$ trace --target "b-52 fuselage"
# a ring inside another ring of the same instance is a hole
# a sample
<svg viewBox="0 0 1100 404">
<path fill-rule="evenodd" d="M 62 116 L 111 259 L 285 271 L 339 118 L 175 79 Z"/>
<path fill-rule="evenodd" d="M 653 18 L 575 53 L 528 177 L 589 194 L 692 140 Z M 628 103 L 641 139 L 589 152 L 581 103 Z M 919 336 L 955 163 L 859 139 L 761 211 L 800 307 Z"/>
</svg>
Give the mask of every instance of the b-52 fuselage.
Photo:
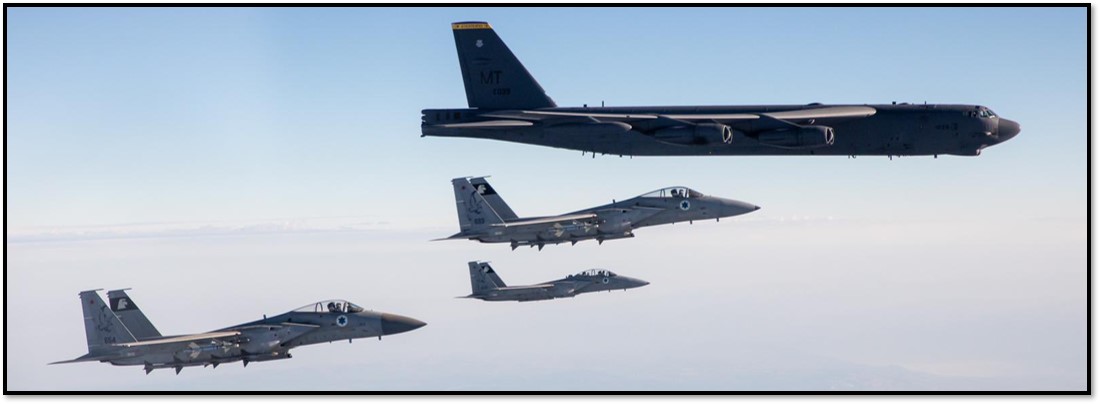
<svg viewBox="0 0 1100 404">
<path fill-rule="evenodd" d="M 1020 132 L 1019 123 L 997 116 L 990 108 L 978 105 L 893 104 L 883 105 L 824 105 L 816 103 L 803 105 L 621 107 L 559 108 L 486 22 L 452 23 L 469 108 L 462 109 L 426 109 L 422 111 L 422 136 L 482 138 L 624 156 L 753 155 L 871 155 L 904 156 L 945 154 L 975 156 L 984 148 L 1007 141 Z"/>
<path fill-rule="evenodd" d="M 245 367 L 251 362 L 291 359 L 289 350 L 298 346 L 361 338 L 379 337 L 410 331 L 425 326 L 424 322 L 403 316 L 366 310 L 347 301 L 333 300 L 319 302 L 279 315 L 206 333 L 175 336 L 162 336 L 123 290 L 110 291 L 108 296 L 112 306 L 106 306 L 96 290 L 80 292 L 80 298 L 84 315 L 89 353 L 76 359 L 54 363 L 68 363 L 98 361 L 120 366 L 143 366 L 147 374 L 155 369 L 172 368 L 178 374 L 184 367 L 213 365 L 242 361 Z"/>
<path fill-rule="evenodd" d="M 630 289 L 645 286 L 648 282 L 638 279 L 618 275 L 606 269 L 592 269 L 560 279 L 534 285 L 507 286 L 487 262 L 472 261 L 468 263 L 471 281 L 472 293 L 464 298 L 474 298 L 486 301 L 515 301 L 522 302 L 574 297 L 579 294 L 605 291 Z"/>
<path fill-rule="evenodd" d="M 457 178 L 452 180 L 461 232 L 441 240 L 466 239 L 489 243 L 510 243 L 513 250 L 523 245 L 541 248 L 547 244 L 572 243 L 587 240 L 596 240 L 601 243 L 606 240 L 635 237 L 632 230 L 643 227 L 681 222 L 715 219 L 745 214 L 758 210 L 758 206 L 736 200 L 704 195 L 687 187 L 669 187 L 628 199 L 557 216 L 519 218 L 483 177 Z"/>
</svg>

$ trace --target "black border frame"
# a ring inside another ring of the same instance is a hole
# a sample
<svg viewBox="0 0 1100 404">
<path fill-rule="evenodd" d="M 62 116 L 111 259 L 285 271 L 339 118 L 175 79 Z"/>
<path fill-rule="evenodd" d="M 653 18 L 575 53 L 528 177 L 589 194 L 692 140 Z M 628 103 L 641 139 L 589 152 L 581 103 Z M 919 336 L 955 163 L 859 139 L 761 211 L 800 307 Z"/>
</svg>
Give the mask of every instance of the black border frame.
<svg viewBox="0 0 1100 404">
<path fill-rule="evenodd" d="M 747 7 L 798 8 L 803 7 L 863 7 L 896 8 L 904 7 L 937 8 L 969 7 L 982 8 L 1016 7 L 1027 8 L 1075 8 L 1082 7 L 1086 8 L 1087 130 L 1087 188 L 1086 192 L 1088 243 L 1087 255 L 1086 360 L 1086 391 L 806 391 L 543 391 L 307 391 L 175 391 L 171 390 L 144 392 L 118 391 L 12 391 L 8 389 L 7 379 L 8 369 L 7 356 L 8 302 L 6 292 L 4 298 L 4 372 L 3 395 L 92 396 L 129 395 L 143 396 L 276 395 L 336 395 L 340 396 L 359 395 L 387 396 L 410 395 L 433 396 L 478 395 L 512 396 L 535 395 L 564 396 L 591 395 L 674 396 L 693 395 L 716 396 L 744 395 L 795 396 L 815 395 L 830 396 L 891 396 L 906 395 L 939 396 L 1011 395 L 1024 396 L 1091 395 L 1092 380 L 1091 343 L 1092 319 L 1091 304 L 1091 131 L 1092 127 L 1091 78 L 1092 69 L 1091 58 L 1091 3 L 908 3 L 834 3 L 830 4 L 808 3 L 753 3 L 723 4 L 719 3 L 649 4 L 644 3 L 634 4 L 598 3 L 584 4 L 552 3 L 482 3 L 462 4 L 440 3 L 369 3 L 365 4 L 347 3 L 5 3 L 3 21 L 5 36 L 4 45 L 4 169 L 5 175 L 3 204 L 7 213 L 7 76 L 8 8 L 86 8 L 159 8 L 163 7 L 190 8 L 244 7 L 251 8 L 320 8 L 343 7 L 353 8 L 394 7 L 421 8 L 446 7 L 464 8 L 479 7 L 491 8 L 514 7 L 619 7 L 646 8 Z M 7 218 L 5 214 L 4 221 L 4 287 L 7 291 Z"/>
</svg>

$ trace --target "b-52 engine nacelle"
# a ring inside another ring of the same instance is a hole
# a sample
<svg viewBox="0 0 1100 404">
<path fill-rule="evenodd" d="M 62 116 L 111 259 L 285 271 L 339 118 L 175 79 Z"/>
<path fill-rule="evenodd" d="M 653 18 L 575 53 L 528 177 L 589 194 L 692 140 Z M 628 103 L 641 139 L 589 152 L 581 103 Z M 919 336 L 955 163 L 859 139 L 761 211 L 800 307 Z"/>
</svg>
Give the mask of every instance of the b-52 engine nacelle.
<svg viewBox="0 0 1100 404">
<path fill-rule="evenodd" d="M 733 131 L 728 125 L 713 123 L 700 123 L 702 124 L 679 126 L 657 130 L 654 135 L 656 139 L 663 142 L 684 145 L 700 145 L 731 144 L 733 141 Z"/>
<path fill-rule="evenodd" d="M 761 133 L 757 136 L 758 141 L 764 145 L 781 148 L 792 149 L 804 149 L 824 147 L 832 145 L 835 140 L 834 129 L 828 126 L 812 125 L 808 126 L 774 130 Z"/>
</svg>

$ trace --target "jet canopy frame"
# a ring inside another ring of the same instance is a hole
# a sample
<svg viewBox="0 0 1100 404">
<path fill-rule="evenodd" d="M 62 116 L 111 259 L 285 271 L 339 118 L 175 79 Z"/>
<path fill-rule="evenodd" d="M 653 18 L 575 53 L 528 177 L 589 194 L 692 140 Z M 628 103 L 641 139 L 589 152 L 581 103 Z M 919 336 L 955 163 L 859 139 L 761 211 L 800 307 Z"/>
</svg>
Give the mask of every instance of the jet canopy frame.
<svg viewBox="0 0 1100 404">
<path fill-rule="evenodd" d="M 968 111 L 967 115 L 971 117 L 976 117 L 986 119 L 990 119 L 999 117 L 991 109 L 983 106 L 975 106 L 974 110 Z"/>
<path fill-rule="evenodd" d="M 614 277 L 618 275 L 609 270 L 605 269 L 593 268 L 595 269 L 589 269 L 585 271 L 569 276 L 571 277 Z"/>
<path fill-rule="evenodd" d="M 687 199 L 698 198 L 705 195 L 688 187 L 680 186 L 672 186 L 653 191 L 639 196 L 642 198 L 666 198 Z"/>
<path fill-rule="evenodd" d="M 317 302 L 294 309 L 293 312 L 329 313 L 356 313 L 366 311 L 362 307 L 348 301 L 341 299 L 332 299 Z"/>
</svg>

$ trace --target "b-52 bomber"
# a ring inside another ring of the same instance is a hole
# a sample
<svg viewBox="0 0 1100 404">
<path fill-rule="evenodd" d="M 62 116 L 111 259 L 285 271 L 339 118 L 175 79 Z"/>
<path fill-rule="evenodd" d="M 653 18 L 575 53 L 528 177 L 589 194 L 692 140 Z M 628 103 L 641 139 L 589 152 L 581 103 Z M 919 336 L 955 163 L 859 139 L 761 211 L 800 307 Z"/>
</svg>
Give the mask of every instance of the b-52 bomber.
<svg viewBox="0 0 1100 404">
<path fill-rule="evenodd" d="M 483 177 L 452 179 L 460 227 L 460 232 L 441 240 L 469 239 L 487 243 L 510 243 L 513 250 L 520 246 L 538 247 L 540 251 L 546 244 L 575 243 L 586 240 L 596 240 L 601 244 L 606 240 L 634 237 L 633 229 L 657 225 L 713 219 L 740 215 L 759 210 L 758 206 L 739 201 L 706 195 L 686 187 L 668 187 L 632 198 L 557 216 L 519 218 Z"/>
<path fill-rule="evenodd" d="M 471 281 L 472 293 L 464 298 L 474 298 L 486 301 L 515 301 L 522 302 L 571 297 L 584 293 L 617 290 L 623 290 L 645 286 L 648 282 L 638 279 L 618 275 L 606 269 L 592 269 L 560 279 L 535 285 L 513 286 L 507 286 L 487 262 L 472 261 L 468 263 Z"/>
<path fill-rule="evenodd" d="M 1020 133 L 1020 124 L 999 116 L 987 107 L 976 105 L 824 105 L 817 103 L 801 105 L 619 107 L 558 107 L 486 22 L 457 22 L 452 26 L 469 109 L 422 109 L 422 136 L 461 137 L 489 139 L 577 150 L 623 156 L 787 155 L 877 155 L 884 156 L 951 155 L 978 156 L 984 148 L 1005 142 Z"/>
<path fill-rule="evenodd" d="M 344 300 L 332 300 L 319 302 L 279 315 L 206 333 L 174 336 L 162 336 L 123 289 L 108 292 L 110 306 L 106 305 L 95 290 L 79 293 L 84 316 L 88 353 L 73 360 L 56 362 L 52 364 L 99 361 L 118 366 L 144 366 L 146 375 L 156 369 L 171 368 L 178 374 L 184 367 L 217 365 L 240 361 L 246 366 L 251 362 L 291 359 L 289 350 L 298 346 L 343 340 L 391 335 L 414 330 L 424 326 L 424 322 L 400 315 L 370 311 Z"/>
</svg>

